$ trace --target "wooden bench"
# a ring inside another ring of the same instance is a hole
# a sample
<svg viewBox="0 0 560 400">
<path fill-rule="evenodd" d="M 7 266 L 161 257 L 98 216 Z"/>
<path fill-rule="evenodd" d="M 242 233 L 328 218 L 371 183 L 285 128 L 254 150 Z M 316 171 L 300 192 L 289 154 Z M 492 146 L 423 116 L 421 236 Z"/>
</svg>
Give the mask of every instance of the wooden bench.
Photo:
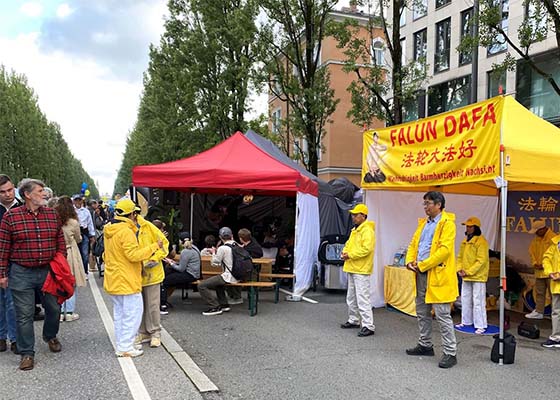
<svg viewBox="0 0 560 400">
<path fill-rule="evenodd" d="M 259 288 L 274 288 L 278 287 L 278 282 L 268 282 L 250 281 L 245 282 L 229 283 L 224 286 L 239 287 L 248 287 L 248 308 L 250 316 L 255 316 L 258 312 Z M 199 280 L 192 283 L 194 285 L 200 284 L 203 280 Z M 275 303 L 279 302 L 278 301 L 278 296 L 275 296 Z"/>
</svg>

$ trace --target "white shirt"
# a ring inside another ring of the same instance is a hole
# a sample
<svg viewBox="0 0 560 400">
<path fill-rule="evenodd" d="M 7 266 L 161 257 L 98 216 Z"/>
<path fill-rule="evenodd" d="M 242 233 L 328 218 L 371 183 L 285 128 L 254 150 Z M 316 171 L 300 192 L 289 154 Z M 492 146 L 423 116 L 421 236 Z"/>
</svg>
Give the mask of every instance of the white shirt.
<svg viewBox="0 0 560 400">
<path fill-rule="evenodd" d="M 94 237 L 95 235 L 95 230 L 92 219 L 91 214 L 87 208 L 75 208 L 78 216 L 78 221 L 81 229 L 82 228 L 87 228 L 90 237 Z"/>
<path fill-rule="evenodd" d="M 230 271 L 232 268 L 233 263 L 232 250 L 227 244 L 233 245 L 235 243 L 232 239 L 228 241 L 224 242 L 224 245 L 220 246 L 212 257 L 211 264 L 217 266 L 221 266 L 224 272 L 221 275 L 225 282 L 230 283 L 236 283 L 238 282 L 232 275 Z"/>
</svg>

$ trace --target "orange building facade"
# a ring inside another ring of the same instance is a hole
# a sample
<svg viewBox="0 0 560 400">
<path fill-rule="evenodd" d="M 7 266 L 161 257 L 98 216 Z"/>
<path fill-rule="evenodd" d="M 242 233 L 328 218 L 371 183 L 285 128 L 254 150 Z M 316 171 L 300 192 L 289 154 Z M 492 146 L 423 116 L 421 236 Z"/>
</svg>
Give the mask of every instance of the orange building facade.
<svg viewBox="0 0 560 400">
<path fill-rule="evenodd" d="M 351 108 L 351 96 L 347 89 L 352 81 L 356 79 L 355 74 L 343 72 L 343 66 L 345 57 L 342 49 L 337 48 L 337 41 L 331 37 L 327 37 L 322 42 L 320 58 L 320 66 L 329 69 L 330 75 L 331 87 L 334 91 L 334 97 L 340 101 L 325 126 L 325 134 L 322 140 L 322 147 L 318 165 L 318 177 L 326 181 L 341 177 L 346 177 L 359 187 L 361 179 L 362 145 L 362 135 L 364 127 L 355 125 L 347 115 Z M 294 154 L 293 139 L 289 127 L 278 122 L 286 119 L 290 111 L 288 105 L 273 94 L 269 93 L 269 127 L 270 131 L 284 136 L 284 142 L 289 144 L 288 148 L 284 149 L 291 158 Z M 360 32 L 365 38 L 369 35 L 366 29 L 368 17 L 359 12 L 348 9 L 341 11 L 332 12 L 330 17 L 341 21 L 345 18 L 357 19 L 364 27 Z M 378 40 L 384 43 L 384 36 L 381 28 L 373 33 L 374 41 Z M 384 122 L 378 122 L 368 128 L 378 128 L 384 126 Z M 303 142 L 298 145 L 304 146 Z"/>
</svg>

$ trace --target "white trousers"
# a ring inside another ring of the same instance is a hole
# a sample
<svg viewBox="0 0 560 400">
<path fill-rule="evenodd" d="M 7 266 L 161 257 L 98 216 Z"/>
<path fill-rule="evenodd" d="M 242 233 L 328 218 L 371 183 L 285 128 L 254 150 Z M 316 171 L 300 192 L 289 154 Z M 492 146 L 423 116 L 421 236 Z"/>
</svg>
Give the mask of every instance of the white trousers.
<svg viewBox="0 0 560 400">
<path fill-rule="evenodd" d="M 373 319 L 370 284 L 371 276 L 369 275 L 348 273 L 348 288 L 346 302 L 347 300 L 349 319 L 348 317 L 348 322 L 354 324 L 360 324 L 361 319 L 361 326 L 367 328 L 372 331 L 374 331 L 375 327 Z"/>
<path fill-rule="evenodd" d="M 486 282 L 480 282 L 464 281 L 462 283 L 461 300 L 462 324 L 467 325 L 473 325 L 477 329 L 487 329 L 486 298 Z"/>
<path fill-rule="evenodd" d="M 139 329 L 142 320 L 143 308 L 142 293 L 128 295 L 112 295 L 114 324 L 115 330 L 116 350 L 124 352 L 133 350 L 134 341 Z"/>
</svg>

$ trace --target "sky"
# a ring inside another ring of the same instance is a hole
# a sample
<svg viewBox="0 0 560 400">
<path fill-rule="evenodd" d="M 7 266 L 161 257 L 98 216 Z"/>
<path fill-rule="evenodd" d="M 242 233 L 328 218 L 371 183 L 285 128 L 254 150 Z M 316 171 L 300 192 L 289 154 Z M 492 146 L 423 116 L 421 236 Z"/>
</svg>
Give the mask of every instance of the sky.
<svg viewBox="0 0 560 400">
<path fill-rule="evenodd" d="M 49 120 L 58 123 L 73 155 L 82 162 L 83 167 L 94 180 L 101 194 L 111 194 L 125 148 L 127 135 L 133 128 L 142 91 L 142 76 L 148 65 L 149 43 L 157 44 L 162 33 L 167 0 L 0 0 L 0 64 L 19 74 L 24 74 L 38 98 L 39 107 Z M 253 116 L 266 111 L 266 95 L 253 98 Z"/>
</svg>

